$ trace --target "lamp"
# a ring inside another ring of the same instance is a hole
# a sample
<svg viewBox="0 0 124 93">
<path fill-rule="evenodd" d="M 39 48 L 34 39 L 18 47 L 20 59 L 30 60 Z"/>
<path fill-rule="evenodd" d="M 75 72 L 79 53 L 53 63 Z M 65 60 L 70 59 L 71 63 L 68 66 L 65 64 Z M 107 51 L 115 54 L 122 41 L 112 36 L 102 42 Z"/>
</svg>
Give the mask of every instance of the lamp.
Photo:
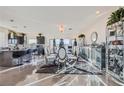
<svg viewBox="0 0 124 93">
<path fill-rule="evenodd" d="M 64 32 L 64 25 L 62 24 L 59 25 L 59 30 L 60 32 Z"/>
</svg>

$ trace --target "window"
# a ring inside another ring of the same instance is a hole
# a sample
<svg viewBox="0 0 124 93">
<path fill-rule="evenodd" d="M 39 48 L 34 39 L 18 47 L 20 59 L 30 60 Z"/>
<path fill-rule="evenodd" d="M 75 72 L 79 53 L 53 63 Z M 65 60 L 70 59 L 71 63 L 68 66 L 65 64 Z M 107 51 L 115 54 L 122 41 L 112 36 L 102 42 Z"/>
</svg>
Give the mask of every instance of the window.
<svg viewBox="0 0 124 93">
<path fill-rule="evenodd" d="M 71 40 L 69 39 L 65 39 L 63 40 L 65 45 L 71 45 Z M 56 39 L 56 44 L 58 47 L 60 43 L 60 39 Z M 50 46 L 53 46 L 53 39 L 50 39 Z"/>
<path fill-rule="evenodd" d="M 37 42 L 37 40 L 35 39 L 29 39 L 29 44 L 36 44 Z"/>
<path fill-rule="evenodd" d="M 64 39 L 64 44 L 69 45 L 70 45 L 70 39 Z"/>
</svg>

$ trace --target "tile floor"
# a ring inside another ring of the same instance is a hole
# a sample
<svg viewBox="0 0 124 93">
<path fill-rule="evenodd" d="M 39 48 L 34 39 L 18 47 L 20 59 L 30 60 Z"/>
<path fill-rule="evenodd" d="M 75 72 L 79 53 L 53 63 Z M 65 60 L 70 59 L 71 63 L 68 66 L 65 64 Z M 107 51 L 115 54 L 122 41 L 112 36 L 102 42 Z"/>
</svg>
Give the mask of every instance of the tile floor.
<svg viewBox="0 0 124 93">
<path fill-rule="evenodd" d="M 43 63 L 44 65 L 44 61 L 39 60 L 35 60 L 35 62 L 33 61 L 30 63 L 26 63 L 23 65 L 15 67 L 8 68 L 0 67 L 0 86 L 118 86 L 120 85 L 114 82 L 112 77 L 111 76 L 107 74 L 105 75 L 106 74 L 100 75 L 89 75 L 87 74 L 83 75 L 79 74 L 81 75 L 75 74 L 53 74 L 47 73 L 49 74 L 39 73 L 35 73 L 38 67 L 39 62 L 41 66 Z M 87 65 L 88 67 L 88 64 Z"/>
</svg>

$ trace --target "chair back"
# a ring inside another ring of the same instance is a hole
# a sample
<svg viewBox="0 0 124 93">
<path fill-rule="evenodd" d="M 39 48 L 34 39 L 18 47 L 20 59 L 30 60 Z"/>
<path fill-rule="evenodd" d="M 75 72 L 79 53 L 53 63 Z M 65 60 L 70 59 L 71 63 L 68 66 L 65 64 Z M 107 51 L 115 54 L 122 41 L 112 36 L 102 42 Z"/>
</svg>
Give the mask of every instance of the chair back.
<svg viewBox="0 0 124 93">
<path fill-rule="evenodd" d="M 58 51 L 58 56 L 60 60 L 62 60 L 64 61 L 60 61 L 63 62 L 65 61 L 63 60 L 65 60 L 67 56 L 66 49 L 64 47 L 60 47 Z"/>
</svg>

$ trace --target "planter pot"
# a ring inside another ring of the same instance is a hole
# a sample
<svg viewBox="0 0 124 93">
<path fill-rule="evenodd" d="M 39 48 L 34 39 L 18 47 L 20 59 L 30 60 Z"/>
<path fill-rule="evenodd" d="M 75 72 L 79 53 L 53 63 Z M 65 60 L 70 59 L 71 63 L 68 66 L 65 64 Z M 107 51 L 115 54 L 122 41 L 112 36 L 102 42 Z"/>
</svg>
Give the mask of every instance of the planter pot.
<svg viewBox="0 0 124 93">
<path fill-rule="evenodd" d="M 119 24 L 119 22 L 117 22 L 116 21 L 115 26 L 118 26 Z"/>
<path fill-rule="evenodd" d="M 118 27 L 119 25 L 121 28 L 122 24 L 122 21 L 119 21 L 118 23 Z"/>
<path fill-rule="evenodd" d="M 112 29 L 112 26 L 110 24 L 108 27 L 107 25 L 107 29 Z"/>
<path fill-rule="evenodd" d="M 124 21 L 124 18 L 122 18 L 122 21 Z"/>
</svg>

